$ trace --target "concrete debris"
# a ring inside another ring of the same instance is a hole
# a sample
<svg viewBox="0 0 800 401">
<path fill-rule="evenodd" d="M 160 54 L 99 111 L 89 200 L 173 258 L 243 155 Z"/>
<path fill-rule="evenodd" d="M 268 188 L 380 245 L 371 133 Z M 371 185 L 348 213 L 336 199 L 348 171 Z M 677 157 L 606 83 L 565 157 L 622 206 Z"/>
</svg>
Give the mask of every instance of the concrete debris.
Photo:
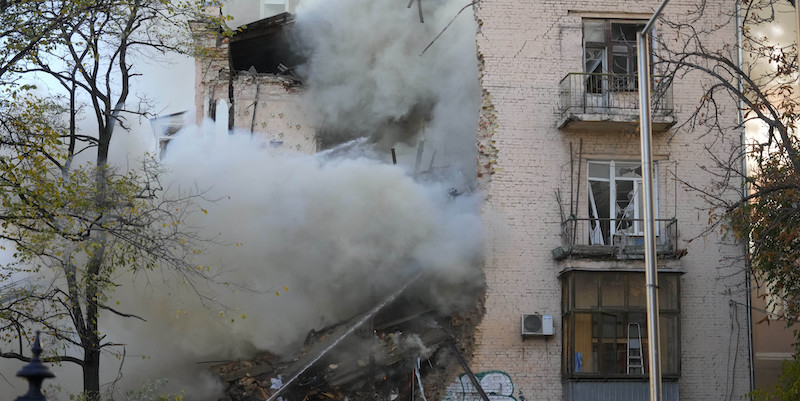
<svg viewBox="0 0 800 401">
<path fill-rule="evenodd" d="M 275 390 L 279 389 L 283 387 L 282 379 L 282 375 L 278 374 L 277 378 L 270 378 L 271 385 L 270 388 Z"/>
<path fill-rule="evenodd" d="M 375 400 L 398 401 L 427 400 L 426 396 L 438 399 L 457 373 L 451 368 L 460 367 L 457 343 L 461 328 L 452 316 L 441 316 L 408 297 L 398 297 L 354 317 L 319 331 L 311 331 L 306 338 L 306 344 L 294 360 L 279 360 L 275 355 L 259 354 L 252 359 L 217 365 L 211 369 L 227 385 L 226 394 L 220 401 L 262 401 L 266 400 L 289 401 L 370 401 Z"/>
</svg>

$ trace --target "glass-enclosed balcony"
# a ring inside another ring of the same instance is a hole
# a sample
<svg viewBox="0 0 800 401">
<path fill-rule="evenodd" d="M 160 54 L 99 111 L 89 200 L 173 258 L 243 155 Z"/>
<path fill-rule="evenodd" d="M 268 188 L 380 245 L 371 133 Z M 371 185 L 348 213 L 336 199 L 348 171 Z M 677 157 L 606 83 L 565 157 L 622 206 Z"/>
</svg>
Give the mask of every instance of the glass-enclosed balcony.
<svg viewBox="0 0 800 401">
<path fill-rule="evenodd" d="M 570 73 L 560 81 L 560 113 L 559 128 L 571 130 L 596 130 L 637 129 L 639 121 L 639 105 L 638 74 L 629 74 Z M 651 91 L 652 108 L 651 109 L 653 131 L 665 131 L 675 124 L 676 119 L 673 113 L 672 90 L 660 77 L 655 77 Z"/>
</svg>

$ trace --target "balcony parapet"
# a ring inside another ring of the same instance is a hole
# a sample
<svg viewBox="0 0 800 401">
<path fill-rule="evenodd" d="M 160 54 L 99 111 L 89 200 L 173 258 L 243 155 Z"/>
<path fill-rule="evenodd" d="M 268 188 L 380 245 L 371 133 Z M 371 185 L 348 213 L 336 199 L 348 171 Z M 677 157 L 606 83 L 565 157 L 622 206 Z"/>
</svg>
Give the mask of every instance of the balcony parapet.
<svg viewBox="0 0 800 401">
<path fill-rule="evenodd" d="M 559 83 L 560 99 L 560 111 L 559 128 L 571 130 L 604 130 L 637 129 L 639 121 L 638 74 L 628 74 L 568 73 Z M 672 88 L 659 76 L 655 76 L 651 93 L 652 104 L 651 113 L 653 130 L 657 132 L 666 131 L 677 122 L 673 112 Z"/>
<path fill-rule="evenodd" d="M 571 217 L 562 223 L 562 245 L 552 251 L 553 258 L 560 261 L 569 258 L 616 259 L 644 259 L 643 219 L 609 219 L 579 218 Z M 678 249 L 678 228 L 677 219 L 656 219 L 656 254 L 658 258 L 678 259 L 686 254 L 686 249 Z"/>
</svg>

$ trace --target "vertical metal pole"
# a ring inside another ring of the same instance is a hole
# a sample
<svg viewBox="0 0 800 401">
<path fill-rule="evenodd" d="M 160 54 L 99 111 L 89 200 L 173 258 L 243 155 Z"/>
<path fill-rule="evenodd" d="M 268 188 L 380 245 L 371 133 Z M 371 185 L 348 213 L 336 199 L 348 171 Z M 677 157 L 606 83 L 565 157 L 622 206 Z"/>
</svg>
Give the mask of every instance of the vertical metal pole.
<svg viewBox="0 0 800 401">
<path fill-rule="evenodd" d="M 748 353 L 749 361 L 748 366 L 750 391 L 755 390 L 754 356 L 753 341 L 753 335 L 752 294 L 752 286 L 751 267 L 749 261 L 749 242 L 743 243 L 743 250 L 746 256 L 745 261 L 746 266 L 745 273 L 746 301 L 748 342 Z M 741 148 L 742 164 L 742 197 L 745 198 L 749 194 L 749 190 L 747 182 L 748 171 L 746 145 L 747 141 L 744 119 L 744 111 L 746 108 L 742 99 L 740 97 L 739 102 L 738 122 L 741 128 L 740 144 Z M 737 47 L 737 62 L 740 69 L 744 72 L 743 49 L 743 34 L 744 24 L 741 7 L 741 0 L 735 0 L 736 25 Z M 740 93 L 745 93 L 743 87 L 743 77 L 739 76 L 737 80 L 737 86 Z M 798 14 L 798 28 L 800 28 L 800 14 Z M 800 38 L 800 29 L 798 29 L 798 35 Z"/>
<path fill-rule="evenodd" d="M 653 168 L 651 142 L 652 137 L 650 91 L 650 67 L 649 63 L 650 51 L 649 33 L 646 29 L 637 34 L 637 48 L 639 83 L 641 158 L 644 195 L 644 227 L 646 284 L 647 290 L 647 329 L 648 333 L 650 401 L 662 401 L 662 385 L 660 357 L 658 290 L 655 237 L 655 221 L 653 187 Z"/>
</svg>

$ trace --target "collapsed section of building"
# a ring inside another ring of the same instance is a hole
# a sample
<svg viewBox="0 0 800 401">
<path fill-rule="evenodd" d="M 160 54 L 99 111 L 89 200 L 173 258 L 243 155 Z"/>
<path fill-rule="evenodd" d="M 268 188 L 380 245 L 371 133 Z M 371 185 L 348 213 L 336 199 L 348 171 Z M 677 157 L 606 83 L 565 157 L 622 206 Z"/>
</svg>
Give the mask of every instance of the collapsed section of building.
<svg viewBox="0 0 800 401">
<path fill-rule="evenodd" d="M 202 50 L 196 61 L 196 123 L 208 118 L 226 126 L 230 133 L 243 132 L 257 138 L 262 147 L 302 154 L 313 154 L 321 164 L 357 159 L 367 159 L 395 165 L 423 186 L 433 188 L 446 199 L 467 198 L 461 195 L 473 192 L 476 186 L 474 136 L 480 102 L 474 53 L 474 21 L 466 18 L 468 35 L 452 36 L 466 42 L 457 46 L 442 45 L 418 60 L 408 56 L 422 50 L 444 24 L 387 26 L 377 17 L 371 23 L 385 25 L 363 43 L 347 44 L 368 49 L 362 55 L 337 48 L 337 60 L 316 60 L 319 43 L 294 32 L 299 22 L 287 12 L 236 28 L 230 37 L 203 23 L 192 23 L 196 45 Z M 471 299 L 464 307 L 443 310 L 415 291 L 438 292 L 431 277 L 416 281 L 392 297 L 384 298 L 379 289 L 372 289 L 375 307 L 325 328 L 316 328 L 307 334 L 302 351 L 291 355 L 263 352 L 246 359 L 210 365 L 225 385 L 227 400 L 284 400 L 301 401 L 317 399 L 440 399 L 461 373 L 471 379 L 477 398 L 481 387 L 469 368 L 475 328 L 483 313 L 484 281 L 478 260 L 474 260 L 475 279 L 469 284 L 448 282 L 440 293 Z M 358 7 L 404 14 L 407 10 L 362 3 Z M 322 83 L 313 68 L 335 71 L 336 78 Z M 452 53 L 466 44 L 469 69 Z M 413 41 L 400 38 L 397 30 L 412 33 Z M 451 18 L 453 14 L 440 13 L 432 22 Z M 423 23 L 417 14 L 421 7 L 410 16 L 414 24 Z M 159 137 L 166 151 L 169 133 Z M 366 86 L 342 87 L 365 80 Z M 466 84 L 459 79 L 462 70 L 469 78 Z M 340 98 L 326 91 L 342 89 Z M 353 24 L 363 20 L 354 15 Z M 439 252 L 458 252 L 449 248 Z M 437 50 L 445 54 L 433 56 Z"/>
<path fill-rule="evenodd" d="M 253 22 L 235 29 L 229 38 L 201 23 L 193 24 L 196 41 L 205 51 L 205 57 L 198 58 L 197 67 L 199 83 L 196 96 L 197 118 L 198 123 L 205 118 L 226 118 L 230 130 L 242 130 L 266 136 L 271 146 L 307 153 L 325 150 L 360 137 L 367 137 L 385 152 L 398 141 L 413 145 L 415 137 L 429 120 L 433 101 L 422 99 L 404 115 L 381 118 L 378 125 L 365 127 L 350 123 L 352 117 L 337 121 L 318 115 L 318 111 L 308 106 L 309 101 L 302 99 L 304 92 L 302 70 L 307 59 L 298 48 L 302 46 L 292 32 L 295 22 L 294 16 L 286 12 Z"/>
<path fill-rule="evenodd" d="M 221 31 L 201 22 L 191 23 L 196 44 L 203 56 L 196 58 L 196 92 L 195 97 L 196 121 L 199 125 L 206 118 L 221 120 L 231 130 L 239 130 L 261 135 L 273 148 L 282 148 L 304 153 L 313 153 L 319 150 L 316 128 L 310 122 L 314 119 L 301 100 L 302 91 L 300 78 L 296 73 L 296 67 L 303 62 L 303 58 L 291 49 L 289 31 L 295 21 L 290 13 L 284 13 L 234 29 L 231 36 L 223 35 Z"/>
<path fill-rule="evenodd" d="M 380 154 L 383 160 L 389 162 L 390 149 L 397 148 L 399 164 L 428 166 L 428 171 L 445 167 L 456 169 L 474 187 L 474 136 L 480 101 L 477 85 L 477 67 L 474 61 L 473 21 L 467 27 L 468 36 L 451 34 L 455 44 L 445 43 L 428 51 L 424 57 L 411 57 L 436 34 L 432 25 L 398 21 L 390 28 L 382 19 L 408 14 L 406 9 L 363 4 L 347 6 L 365 8 L 347 21 L 319 21 L 320 16 L 307 16 L 302 21 L 292 14 L 284 13 L 250 23 L 235 29 L 229 38 L 201 23 L 192 23 L 196 44 L 202 51 L 196 62 L 196 112 L 197 124 L 206 118 L 227 121 L 228 130 L 248 132 L 257 135 L 272 147 L 308 154 L 331 149 L 358 138 L 367 138 L 366 147 Z M 338 25 L 362 26 L 350 32 Z M 375 37 L 356 37 L 365 31 L 372 31 Z M 394 14 L 377 17 L 372 15 L 385 10 Z M 465 52 L 470 60 L 461 60 Z"/>
<path fill-rule="evenodd" d="M 286 359 L 269 353 L 262 353 L 249 360 L 233 361 L 214 365 L 210 367 L 226 385 L 226 399 L 231 401 L 246 400 L 380 400 L 442 399 L 447 385 L 459 374 L 464 373 L 472 380 L 474 396 L 489 401 L 466 361 L 465 356 L 471 353 L 475 323 L 480 320 L 481 308 L 478 304 L 472 310 L 448 315 L 441 314 L 408 291 L 423 275 L 418 274 L 393 293 L 381 300 L 373 307 L 348 319 L 317 331 L 312 329 L 306 337 L 301 352 L 293 358 Z"/>
</svg>

